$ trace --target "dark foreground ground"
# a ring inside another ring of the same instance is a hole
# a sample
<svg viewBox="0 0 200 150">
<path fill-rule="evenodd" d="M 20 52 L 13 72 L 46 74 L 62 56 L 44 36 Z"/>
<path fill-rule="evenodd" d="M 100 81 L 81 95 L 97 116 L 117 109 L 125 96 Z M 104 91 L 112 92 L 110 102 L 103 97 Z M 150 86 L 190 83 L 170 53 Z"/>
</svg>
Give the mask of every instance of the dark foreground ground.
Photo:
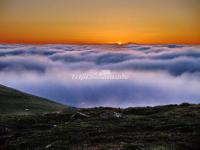
<svg viewBox="0 0 200 150">
<path fill-rule="evenodd" d="M 156 107 L 120 109 L 106 108 L 83 109 L 67 111 L 66 112 L 31 115 L 22 115 L 18 116 L 12 115 L 4 115 L 0 116 L 0 149 L 23 150 L 43 150 L 47 149 L 52 150 L 104 150 L 108 149 L 119 150 L 200 150 L 200 105 L 195 105 L 184 104 L 180 105 L 176 105 L 160 106 Z M 84 114 L 76 113 L 78 112 L 82 112 Z"/>
</svg>

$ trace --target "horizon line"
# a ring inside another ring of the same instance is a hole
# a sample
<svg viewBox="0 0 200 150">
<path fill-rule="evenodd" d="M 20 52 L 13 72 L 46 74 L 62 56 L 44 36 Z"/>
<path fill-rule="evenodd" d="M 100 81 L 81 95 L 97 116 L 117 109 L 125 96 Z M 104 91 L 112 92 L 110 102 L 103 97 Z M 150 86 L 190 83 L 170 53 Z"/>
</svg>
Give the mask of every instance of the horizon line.
<svg viewBox="0 0 200 150">
<path fill-rule="evenodd" d="M 164 43 L 147 43 L 131 42 L 119 42 L 121 41 L 117 42 L 1 42 L 0 40 L 0 44 L 7 45 L 5 44 L 10 45 L 8 44 L 13 45 L 17 44 L 28 45 L 54 45 L 58 44 L 59 46 L 59 44 L 63 45 L 67 44 L 76 45 L 119 45 L 119 46 L 132 44 L 143 45 L 172 45 L 170 44 L 179 45 L 200 45 L 200 43 L 190 43 L 192 42 L 184 43 L 180 42 L 179 44 L 179 42 L 169 43 L 168 42 Z"/>
</svg>

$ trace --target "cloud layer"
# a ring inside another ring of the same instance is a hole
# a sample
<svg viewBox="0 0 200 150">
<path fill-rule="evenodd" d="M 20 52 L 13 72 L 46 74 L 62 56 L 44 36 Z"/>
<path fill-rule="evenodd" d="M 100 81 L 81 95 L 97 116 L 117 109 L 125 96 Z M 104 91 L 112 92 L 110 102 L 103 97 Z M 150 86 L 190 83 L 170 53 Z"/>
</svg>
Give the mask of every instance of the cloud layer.
<svg viewBox="0 0 200 150">
<path fill-rule="evenodd" d="M 200 46 L 176 45 L 144 45 L 130 44 L 121 46 L 115 45 L 42 45 L 38 46 L 32 45 L 0 45 L 0 83 L 9 86 L 40 96 L 46 97 L 70 105 L 80 107 L 107 106 L 121 107 L 140 106 L 187 102 L 196 103 L 200 102 Z M 111 74 L 124 74 L 128 75 L 128 79 L 124 80 L 107 80 L 99 79 L 77 80 L 72 79 L 72 75 L 89 74 L 92 72 L 100 73 L 106 70 L 110 70 Z"/>
</svg>

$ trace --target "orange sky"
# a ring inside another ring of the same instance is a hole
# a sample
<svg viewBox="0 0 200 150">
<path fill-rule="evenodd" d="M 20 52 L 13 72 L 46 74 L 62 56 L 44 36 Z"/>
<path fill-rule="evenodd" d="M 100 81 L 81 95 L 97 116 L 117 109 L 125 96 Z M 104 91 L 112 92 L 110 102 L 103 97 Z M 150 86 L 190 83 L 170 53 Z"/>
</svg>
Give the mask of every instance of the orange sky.
<svg viewBox="0 0 200 150">
<path fill-rule="evenodd" d="M 0 0 L 0 43 L 110 43 L 119 42 L 152 43 L 156 44 L 165 43 L 200 44 L 200 0 Z"/>
</svg>

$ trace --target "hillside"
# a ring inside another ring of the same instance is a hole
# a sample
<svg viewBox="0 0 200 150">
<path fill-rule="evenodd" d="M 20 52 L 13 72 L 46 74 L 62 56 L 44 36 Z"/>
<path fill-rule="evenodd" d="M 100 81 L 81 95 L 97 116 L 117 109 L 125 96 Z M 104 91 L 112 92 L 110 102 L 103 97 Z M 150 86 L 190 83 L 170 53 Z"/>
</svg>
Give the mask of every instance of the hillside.
<svg viewBox="0 0 200 150">
<path fill-rule="evenodd" d="M 13 115 L 8 117 L 0 116 L 0 149 L 35 150 L 112 150 L 200 150 L 200 105 L 188 104 L 182 104 L 180 105 L 172 105 L 152 107 L 119 109 L 111 108 L 107 108 L 77 109 L 78 113 L 72 112 L 65 112 L 57 114 L 53 114 L 51 113 L 43 115 L 35 115 L 17 116 Z"/>
<path fill-rule="evenodd" d="M 186 103 L 179 105 L 171 105 L 151 107 L 140 107 L 123 109 L 117 108 L 105 108 L 75 109 L 41 98 L 24 93 L 4 86 L 0 86 L 0 150 L 14 149 L 27 150 L 44 149 L 67 150 L 65 149 L 74 150 L 140 150 L 200 150 L 200 105 Z M 68 110 L 57 113 L 42 113 L 45 112 L 51 112 L 58 111 L 61 110 Z"/>
<path fill-rule="evenodd" d="M 53 102 L 49 100 L 35 96 L 21 92 L 11 88 L 6 87 L 2 85 L 0 85 L 0 114 L 17 114 L 22 115 L 39 113 L 46 112 L 52 112 L 61 110 L 65 108 L 67 108 L 67 106 Z"/>
</svg>

